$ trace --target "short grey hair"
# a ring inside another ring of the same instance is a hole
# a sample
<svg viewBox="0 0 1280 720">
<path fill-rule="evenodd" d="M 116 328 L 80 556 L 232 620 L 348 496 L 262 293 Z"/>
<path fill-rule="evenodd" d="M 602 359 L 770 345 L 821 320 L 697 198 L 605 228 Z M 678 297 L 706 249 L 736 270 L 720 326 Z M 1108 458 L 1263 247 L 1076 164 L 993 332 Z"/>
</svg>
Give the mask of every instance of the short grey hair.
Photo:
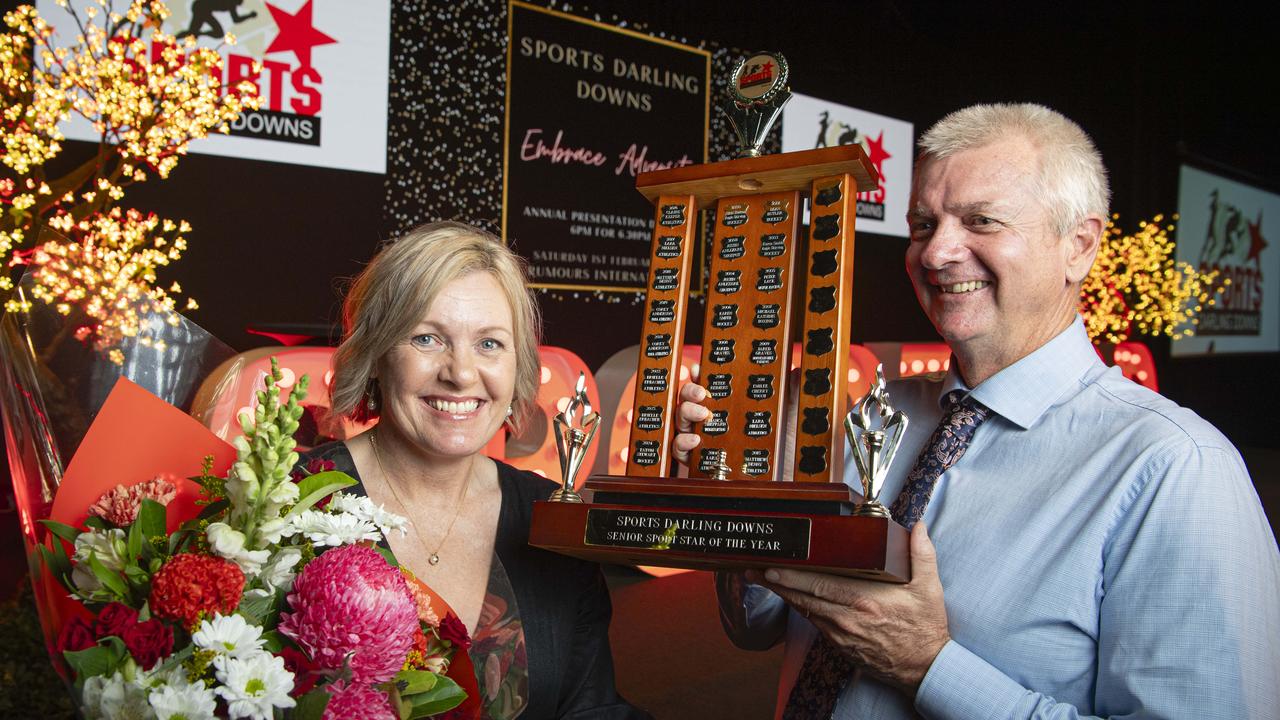
<svg viewBox="0 0 1280 720">
<path fill-rule="evenodd" d="M 1010 135 L 1023 137 L 1039 150 L 1040 192 L 1054 230 L 1060 236 L 1067 234 L 1088 216 L 1095 215 L 1106 221 L 1109 215 L 1110 189 L 1106 169 L 1092 140 L 1079 125 L 1054 110 L 1038 104 L 1023 103 L 1019 104 L 979 104 L 950 113 L 939 121 L 922 136 L 919 142 L 921 150 L 917 163 L 917 179 L 927 162 L 993 143 Z"/>
<path fill-rule="evenodd" d="M 499 238 L 478 228 L 458 222 L 442 221 L 420 226 L 384 247 L 354 281 L 343 304 L 344 340 L 334 354 L 331 403 L 332 413 L 364 422 L 377 416 L 377 410 L 368 408 L 368 395 L 377 384 L 372 383 L 378 361 L 416 327 L 444 286 L 473 272 L 485 272 L 496 280 L 512 311 L 517 376 L 514 390 L 512 420 L 518 424 L 536 405 L 541 373 L 539 354 L 541 320 L 538 306 L 527 287 L 524 261 L 507 248 Z"/>
</svg>

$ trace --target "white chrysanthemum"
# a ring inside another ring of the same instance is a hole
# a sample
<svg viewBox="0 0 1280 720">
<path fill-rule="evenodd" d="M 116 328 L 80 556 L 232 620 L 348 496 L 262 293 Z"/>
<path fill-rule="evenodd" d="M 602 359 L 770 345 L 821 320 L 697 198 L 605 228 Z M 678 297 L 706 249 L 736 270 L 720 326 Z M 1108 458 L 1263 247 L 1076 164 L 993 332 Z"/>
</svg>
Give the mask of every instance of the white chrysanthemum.
<svg viewBox="0 0 1280 720">
<path fill-rule="evenodd" d="M 107 569 L 114 572 L 123 571 L 127 550 L 125 534 L 121 529 L 113 528 L 105 531 L 91 529 L 78 535 L 74 543 L 75 549 L 72 559 L 74 564 L 72 578 L 73 583 L 80 591 L 88 593 L 101 588 L 101 584 L 89 566 L 89 559 L 92 555 Z"/>
<path fill-rule="evenodd" d="M 262 628 L 251 624 L 238 614 L 226 615 L 217 614 L 212 620 L 203 620 L 191 639 L 193 643 L 200 648 L 216 652 L 221 657 L 243 658 L 260 653 L 263 645 Z"/>
<path fill-rule="evenodd" d="M 383 536 L 377 526 L 371 522 L 347 513 L 332 514 L 313 510 L 308 510 L 293 518 L 292 522 L 295 532 L 303 534 L 316 546 L 338 546 L 365 541 L 378 542 Z"/>
<path fill-rule="evenodd" d="M 151 692 L 149 699 L 150 706 L 155 712 L 158 720 L 215 720 L 216 703 L 214 692 L 206 687 L 202 682 L 188 683 L 184 674 L 170 679 L 169 683 Z"/>
<path fill-rule="evenodd" d="M 295 706 L 295 700 L 289 694 L 293 687 L 293 674 L 285 669 L 282 658 L 263 652 L 244 659 L 231 658 L 215 664 L 217 680 L 222 684 L 214 691 L 227 702 L 229 717 L 234 718 L 249 718 L 253 720 L 272 720 L 274 708 L 290 708 Z"/>
<path fill-rule="evenodd" d="M 86 720 L 155 720 L 156 716 L 148 702 L 147 689 L 136 683 L 126 680 L 122 674 L 118 671 L 111 676 L 94 676 L 86 679 L 82 691 L 83 714 Z"/>
<path fill-rule="evenodd" d="M 206 531 L 206 537 L 214 553 L 233 562 L 249 577 L 256 577 L 270 556 L 270 550 L 248 550 L 245 546 L 246 539 L 244 534 L 224 523 L 210 523 Z"/>
<path fill-rule="evenodd" d="M 331 512 L 346 512 L 376 525 L 386 534 L 393 530 L 399 530 L 403 534 L 407 533 L 408 522 L 406 518 L 387 511 L 384 506 L 376 505 L 370 498 L 341 492 L 333 493 L 329 503 L 325 508 Z"/>
</svg>

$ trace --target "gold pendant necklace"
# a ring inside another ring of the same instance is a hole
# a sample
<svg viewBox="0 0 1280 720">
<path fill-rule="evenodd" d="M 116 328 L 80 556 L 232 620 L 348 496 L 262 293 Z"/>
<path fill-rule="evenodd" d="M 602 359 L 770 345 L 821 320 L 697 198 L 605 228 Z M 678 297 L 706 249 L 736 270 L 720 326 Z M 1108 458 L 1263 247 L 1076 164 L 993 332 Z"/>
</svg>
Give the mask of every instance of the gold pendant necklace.
<svg viewBox="0 0 1280 720">
<path fill-rule="evenodd" d="M 427 559 L 431 566 L 439 565 L 440 559 L 439 552 L 449 537 L 456 522 L 461 513 L 462 505 L 467 495 L 474 472 L 468 472 L 467 478 L 459 495 L 455 512 L 443 536 L 433 552 L 429 552 Z M 397 502 L 408 516 L 411 511 L 405 502 L 400 497 L 390 476 L 386 470 L 381 457 L 376 438 L 379 431 L 377 427 L 369 433 L 370 444 L 380 471 Z M 427 549 L 421 537 L 415 531 L 414 536 L 422 551 Z"/>
</svg>

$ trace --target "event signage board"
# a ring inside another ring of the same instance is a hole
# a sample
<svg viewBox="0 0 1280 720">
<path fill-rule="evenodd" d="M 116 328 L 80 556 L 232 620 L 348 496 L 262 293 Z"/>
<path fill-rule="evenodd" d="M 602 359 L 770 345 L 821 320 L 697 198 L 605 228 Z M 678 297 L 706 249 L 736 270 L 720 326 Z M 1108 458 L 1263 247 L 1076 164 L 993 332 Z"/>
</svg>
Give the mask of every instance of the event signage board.
<svg viewBox="0 0 1280 720">
<path fill-rule="evenodd" d="M 1220 279 L 1231 280 L 1216 297 L 1213 305 L 1202 307 L 1194 336 L 1173 341 L 1170 348 L 1173 355 L 1280 351 L 1280 233 L 1275 229 L 1280 222 L 1280 195 L 1192 167 L 1184 165 L 1180 171 L 1179 220 L 1176 232 L 1177 258 L 1204 271 L 1217 271 Z"/>
<path fill-rule="evenodd" d="M 390 0 L 363 0 L 357 4 L 343 0 L 248 0 L 220 4 L 181 1 L 168 3 L 171 12 L 163 31 L 178 37 L 193 36 L 201 46 L 216 48 L 223 58 L 223 81 L 229 87 L 248 79 L 258 85 L 262 108 L 244 113 L 232 124 L 229 136 L 217 135 L 191 143 L 189 152 L 376 173 L 385 173 L 388 62 L 390 29 Z M 57 31 L 60 43 L 66 44 L 76 31 L 75 20 L 52 0 L 38 0 L 37 9 Z M 98 142 L 99 136 L 87 121 L 76 117 L 63 128 L 68 139 Z M 237 43 L 228 46 L 222 38 L 233 33 Z M 74 5 L 81 13 L 86 3 L 74 0 Z M 254 64 L 261 62 L 261 72 L 254 73 Z"/>
<path fill-rule="evenodd" d="M 532 285 L 542 287 L 629 292 L 643 291 L 648 281 L 651 236 L 656 223 L 671 228 L 687 224 L 680 207 L 655 214 L 653 206 L 635 191 L 636 176 L 643 172 L 691 165 L 706 161 L 710 54 L 699 49 L 514 1 L 509 6 L 506 135 L 504 170 L 503 235 L 529 260 Z"/>
<path fill-rule="evenodd" d="M 908 227 L 905 219 L 911 186 L 914 151 L 914 139 L 912 123 L 793 92 L 792 98 L 782 111 L 782 151 L 788 152 L 856 143 L 861 145 L 880 176 L 877 189 L 858 193 L 857 200 L 858 231 L 900 237 L 908 237 Z"/>
</svg>

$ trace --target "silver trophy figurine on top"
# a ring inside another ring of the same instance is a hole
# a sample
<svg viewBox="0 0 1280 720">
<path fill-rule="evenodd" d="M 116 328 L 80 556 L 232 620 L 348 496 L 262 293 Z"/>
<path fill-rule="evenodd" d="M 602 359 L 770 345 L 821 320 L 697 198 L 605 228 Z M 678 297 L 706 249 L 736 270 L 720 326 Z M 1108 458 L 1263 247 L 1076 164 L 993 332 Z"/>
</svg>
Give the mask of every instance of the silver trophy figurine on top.
<svg viewBox="0 0 1280 720">
<path fill-rule="evenodd" d="M 554 417 L 555 436 L 562 475 L 562 487 L 552 493 L 548 500 L 556 502 L 582 503 L 584 499 L 575 490 L 577 474 L 599 426 L 600 414 L 594 411 L 587 396 L 585 374 L 581 372 L 574 393 L 563 411 Z"/>
<path fill-rule="evenodd" d="M 845 428 L 852 446 L 856 465 L 862 483 L 864 501 L 855 508 L 854 515 L 890 518 L 888 510 L 878 500 L 887 471 L 893 461 L 908 424 L 908 419 L 905 413 L 892 407 L 887 392 L 882 365 L 877 365 L 874 385 L 845 419 Z"/>
<path fill-rule="evenodd" d="M 783 107 L 792 96 L 788 83 L 789 71 L 787 63 L 780 53 L 759 52 L 740 61 L 730 76 L 729 99 L 721 107 L 737 137 L 739 146 L 739 157 L 760 157 L 761 148 L 770 130 L 780 115 Z"/>
</svg>

